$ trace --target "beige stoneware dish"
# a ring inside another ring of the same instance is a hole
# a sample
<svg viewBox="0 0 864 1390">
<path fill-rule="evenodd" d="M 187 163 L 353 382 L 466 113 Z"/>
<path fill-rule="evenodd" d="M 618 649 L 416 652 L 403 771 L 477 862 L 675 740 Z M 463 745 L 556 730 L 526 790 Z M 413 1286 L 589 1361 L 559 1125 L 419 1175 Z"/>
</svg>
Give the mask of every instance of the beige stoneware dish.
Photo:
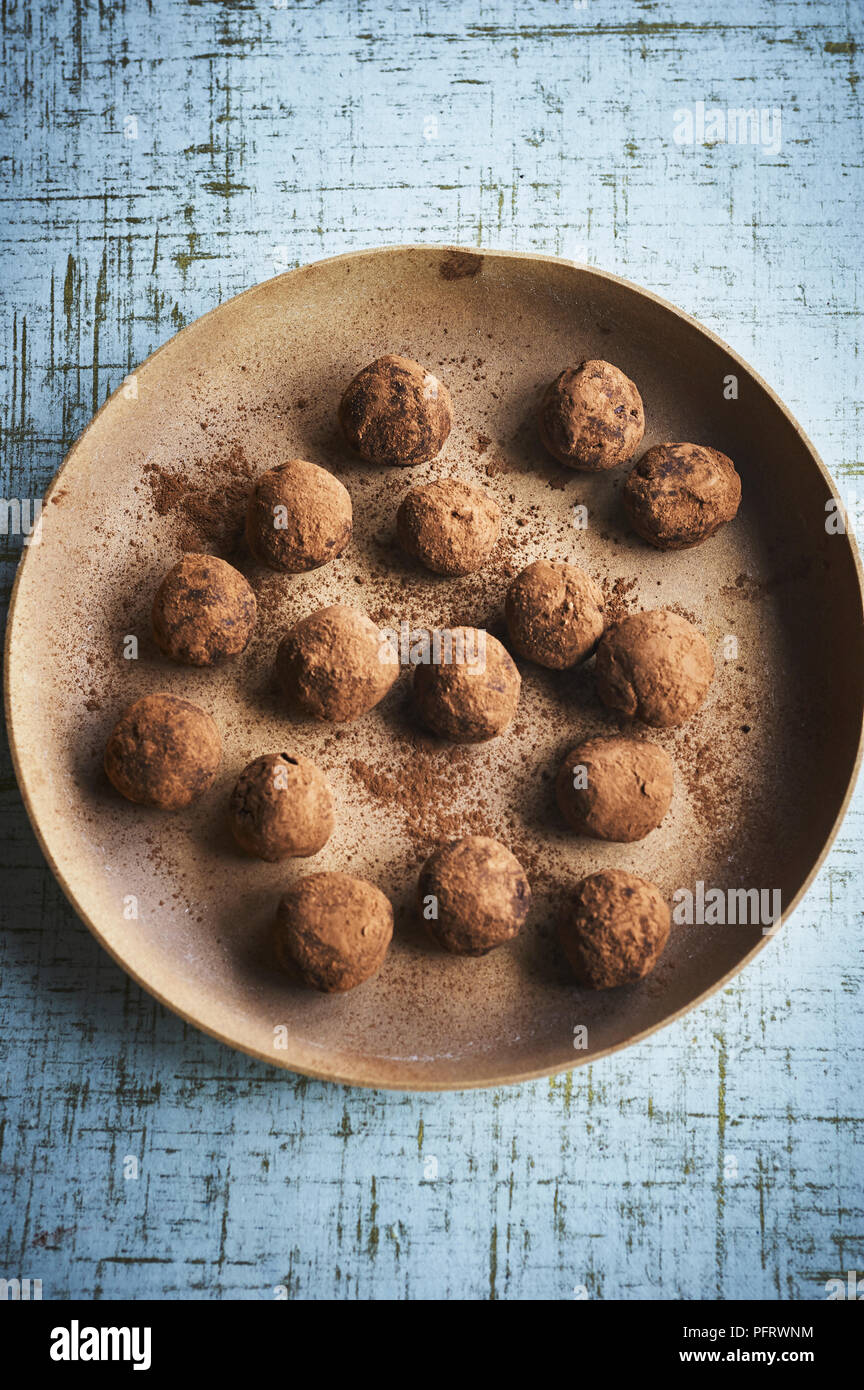
<svg viewBox="0 0 864 1390">
<path fill-rule="evenodd" d="M 656 973 L 640 986 L 594 995 L 573 986 L 553 931 L 568 884 L 600 866 L 622 866 L 656 881 L 666 896 L 697 886 L 779 890 L 787 914 L 812 882 L 846 808 L 860 752 L 864 658 L 860 562 L 850 537 L 825 530 L 832 485 L 813 448 L 773 392 L 722 342 L 672 306 L 618 278 L 550 257 L 419 246 L 351 253 L 275 278 L 216 308 L 159 349 L 105 405 L 67 458 L 46 499 L 41 542 L 28 547 L 16 583 L 7 639 L 6 696 L 15 764 L 29 813 L 47 858 L 75 909 L 114 958 L 158 999 L 215 1037 L 281 1067 L 358 1085 L 427 1091 L 514 1082 L 571 1067 L 642 1039 L 709 996 L 771 941 L 760 926 L 676 925 Z M 285 715 L 270 677 L 275 649 L 287 626 L 323 604 L 349 601 L 386 625 L 484 624 L 500 636 L 504 594 L 513 574 L 539 556 L 575 560 L 605 586 L 611 614 L 670 605 L 697 622 L 713 648 L 718 674 L 703 710 L 685 727 L 653 734 L 676 763 L 676 793 L 664 825 L 638 845 L 605 845 L 571 836 L 554 806 L 553 779 L 562 755 L 584 736 L 619 727 L 597 702 L 590 666 L 561 675 L 522 663 L 522 703 L 511 731 L 487 745 L 454 750 L 421 733 L 412 719 L 406 674 L 370 717 L 336 729 Z M 558 467 L 540 448 L 532 415 L 544 384 L 584 356 L 610 359 L 638 383 L 647 410 L 646 447 L 666 439 L 710 444 L 734 458 L 744 481 L 740 516 L 701 548 L 663 555 L 628 533 L 619 504 L 625 470 L 590 477 Z M 333 867 L 372 879 L 394 901 L 395 941 L 379 977 L 346 996 L 324 998 L 286 984 L 269 961 L 266 936 L 281 885 L 295 874 Z M 533 883 L 534 906 L 522 938 L 478 961 L 450 958 L 428 945 L 411 903 L 419 865 L 438 842 L 469 832 L 493 834 L 513 848 Z M 214 788 L 189 811 L 168 815 L 123 803 L 100 771 L 105 736 L 124 704 L 156 688 L 187 696 L 210 711 L 224 735 L 223 767 Z M 263 573 L 235 543 L 246 490 L 259 471 L 297 455 L 331 468 L 353 494 L 355 541 L 333 565 L 297 578 Z M 411 470 L 369 468 L 348 454 L 334 427 L 340 391 L 362 364 L 387 351 L 415 357 L 446 381 L 455 399 L 455 429 L 438 460 Z M 257 589 L 261 621 L 246 654 L 220 670 L 180 669 L 159 656 L 148 634 L 153 589 L 184 547 L 214 550 L 237 563 Z M 338 803 L 338 830 L 315 860 L 272 865 L 242 857 L 225 829 L 225 804 L 237 773 L 254 755 L 295 748 L 327 770 Z M 462 580 L 435 579 L 401 556 L 393 538 L 396 508 L 410 485 L 453 474 L 485 486 L 505 511 L 503 537 L 487 569 Z"/>
</svg>

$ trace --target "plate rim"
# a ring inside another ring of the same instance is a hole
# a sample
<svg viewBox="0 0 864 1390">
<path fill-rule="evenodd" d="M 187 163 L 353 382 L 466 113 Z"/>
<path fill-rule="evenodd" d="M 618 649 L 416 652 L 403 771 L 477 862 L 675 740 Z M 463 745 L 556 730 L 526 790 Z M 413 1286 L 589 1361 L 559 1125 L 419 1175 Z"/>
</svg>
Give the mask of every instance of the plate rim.
<svg viewBox="0 0 864 1390">
<path fill-rule="evenodd" d="M 374 1065 L 363 1065 L 350 1075 L 335 1069 L 318 1069 L 269 1054 L 237 1040 L 173 1002 L 133 970 L 104 937 L 95 921 L 80 906 L 73 888 L 55 860 L 43 836 L 24 775 L 13 711 L 13 683 L 17 689 L 16 612 L 20 583 L 30 551 L 26 546 L 18 563 L 9 600 L 4 648 L 3 696 L 8 739 L 15 776 L 23 804 L 41 852 L 75 914 L 114 961 L 143 991 L 185 1022 L 227 1046 L 278 1069 L 315 1080 L 359 1088 L 417 1094 L 488 1089 L 556 1077 L 637 1045 L 694 1011 L 745 970 L 801 904 L 825 862 L 848 811 L 864 758 L 864 699 L 859 691 L 859 727 L 856 753 L 839 809 L 819 854 L 793 900 L 783 909 L 777 929 L 762 937 L 737 964 L 695 998 L 671 1014 L 631 1037 L 560 1066 L 535 1068 L 486 1079 L 458 1081 L 438 1080 L 402 1082 L 376 1077 Z M 165 349 L 213 315 L 260 290 L 263 285 L 298 277 L 322 266 L 403 253 L 454 253 L 500 261 L 525 260 L 573 269 L 624 288 L 657 305 L 709 339 L 758 384 L 791 425 L 835 498 L 837 488 L 816 447 L 778 394 L 746 360 L 710 328 L 663 297 L 629 279 L 585 263 L 543 252 L 503 250 L 443 243 L 400 243 L 352 250 L 313 260 L 258 282 L 213 306 L 167 339 L 127 374 L 94 414 L 69 449 L 43 495 L 43 506 L 48 503 L 94 424 L 122 392 L 126 379 L 152 362 Z M 844 532 L 857 580 L 859 608 L 864 612 L 864 568 L 853 528 Z"/>
</svg>

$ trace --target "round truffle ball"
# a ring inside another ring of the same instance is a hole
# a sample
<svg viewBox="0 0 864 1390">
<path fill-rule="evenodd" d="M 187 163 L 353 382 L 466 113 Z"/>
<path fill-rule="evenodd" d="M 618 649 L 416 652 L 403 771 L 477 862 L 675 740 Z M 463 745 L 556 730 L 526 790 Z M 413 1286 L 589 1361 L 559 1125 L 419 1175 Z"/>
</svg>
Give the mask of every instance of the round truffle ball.
<svg viewBox="0 0 864 1390">
<path fill-rule="evenodd" d="M 337 557 L 348 545 L 352 532 L 352 505 L 349 493 L 340 481 L 324 468 L 302 459 L 294 459 L 268 470 L 259 478 L 249 499 L 246 516 L 246 539 L 255 558 L 272 569 L 292 573 L 302 573 L 318 568 Z"/>
<path fill-rule="evenodd" d="M 230 798 L 229 813 L 231 831 L 238 844 L 249 853 L 272 862 L 288 857 L 308 857 L 318 852 L 328 840 L 334 828 L 332 794 L 326 777 L 312 762 L 297 754 L 283 753 L 260 756 L 248 764 L 239 777 Z"/>
<path fill-rule="evenodd" d="M 630 842 L 641 840 L 659 825 L 669 808 L 674 786 L 673 764 L 667 753 L 657 745 L 621 736 L 589 738 L 569 752 L 561 765 L 556 782 L 556 794 L 559 807 L 570 827 L 580 835 L 607 841 Z"/>
<path fill-rule="evenodd" d="M 334 605 L 317 611 L 299 622 L 284 638 L 278 650 L 276 662 L 277 678 L 287 698 L 318 719 L 335 722 L 352 721 L 369 711 L 386 695 L 400 673 L 398 658 L 377 627 L 363 612 L 343 605 Z"/>
<path fill-rule="evenodd" d="M 579 367 L 566 369 L 546 390 L 539 410 L 539 432 L 546 449 L 563 464 L 580 471 L 600 471 L 617 467 L 630 459 L 642 440 L 645 422 L 643 404 L 635 384 L 615 366 L 602 360 L 586 360 Z"/>
<path fill-rule="evenodd" d="M 474 743 L 486 741 L 500 734 L 513 719 L 518 703 L 521 679 L 514 662 L 500 641 L 484 631 L 465 627 L 440 632 L 441 659 L 436 661 L 434 647 L 431 661 L 416 665 L 413 680 L 413 694 L 416 708 L 422 722 L 440 737 L 456 743 Z"/>
<path fill-rule="evenodd" d="M 116 789 L 129 800 L 139 804 L 169 809 L 185 807 L 206 792 L 215 779 L 221 759 L 221 739 L 215 723 L 204 710 L 184 699 L 164 693 L 142 697 L 124 711 L 108 738 L 104 756 L 105 772 Z"/>
<path fill-rule="evenodd" d="M 308 986 L 326 993 L 344 992 L 361 984 L 377 972 L 383 961 L 392 938 L 393 912 L 389 900 L 379 889 L 367 881 L 337 872 L 319 872 L 299 879 L 290 886 L 280 900 L 275 927 L 275 951 L 279 963 Z"/>
<path fill-rule="evenodd" d="M 604 630 L 605 624 L 603 595 L 596 583 L 578 567 L 564 562 L 540 560 L 531 564 L 518 575 L 507 592 L 505 610 L 508 629 L 512 645 L 518 654 L 542 666 L 556 670 L 567 669 L 584 660 L 592 654 Z"/>
<path fill-rule="evenodd" d="M 652 883 L 626 871 L 611 869 L 587 875 L 575 888 L 567 915 L 559 924 L 559 939 L 579 983 L 592 989 L 607 989 L 639 981 L 653 970 L 668 938 L 670 927 L 669 910 L 658 888 Z"/>
<path fill-rule="evenodd" d="M 254 593 L 244 577 L 227 562 L 208 554 L 187 554 L 165 576 L 156 593 L 152 610 L 153 635 L 160 650 L 172 659 L 185 664 L 202 667 L 239 654 L 246 648 L 255 626 L 257 609 Z"/>
<path fill-rule="evenodd" d="M 605 633 L 598 647 L 596 665 L 597 690 L 604 705 L 630 718 L 635 717 L 654 727 L 673 727 L 686 721 L 702 704 L 714 674 L 714 662 L 705 638 L 692 624 L 676 613 L 666 610 L 652 610 L 632 614 Z"/>
<path fill-rule="evenodd" d="M 439 453 L 449 435 L 452 423 L 452 401 L 447 388 L 430 372 L 413 360 L 394 355 L 385 355 L 362 369 L 349 384 L 342 398 L 339 410 L 339 421 L 347 443 L 367 462 L 378 465 L 411 466 L 429 461 Z"/>
<path fill-rule="evenodd" d="M 725 454 L 706 446 L 667 443 L 648 449 L 630 473 L 623 490 L 623 504 L 633 530 L 641 537 L 662 551 L 690 548 L 709 538 L 724 524 L 735 517 L 741 500 L 741 480 L 731 460 Z"/>
<path fill-rule="evenodd" d="M 496 502 L 479 488 L 452 477 L 412 489 L 403 500 L 397 512 L 397 534 L 404 550 L 435 573 L 448 576 L 462 576 L 478 570 L 485 564 L 498 538 L 501 522 L 501 511 Z"/>
<path fill-rule="evenodd" d="M 438 944 L 451 953 L 479 957 L 516 936 L 523 925 L 529 909 L 531 894 L 528 880 L 518 860 L 505 846 L 493 839 L 480 836 L 468 836 L 446 845 L 431 856 L 422 868 L 419 881 L 419 905 L 428 930 Z"/>
</svg>

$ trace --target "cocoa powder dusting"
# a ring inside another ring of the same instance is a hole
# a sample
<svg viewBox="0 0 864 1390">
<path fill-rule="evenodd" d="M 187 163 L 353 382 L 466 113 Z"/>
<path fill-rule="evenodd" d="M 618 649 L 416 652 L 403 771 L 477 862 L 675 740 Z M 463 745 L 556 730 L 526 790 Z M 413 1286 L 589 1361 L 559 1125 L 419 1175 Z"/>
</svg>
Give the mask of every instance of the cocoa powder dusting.
<svg viewBox="0 0 864 1390">
<path fill-rule="evenodd" d="M 613 581 L 606 579 L 601 580 L 601 586 L 604 596 L 605 604 L 606 626 L 613 626 L 622 620 L 630 610 L 631 595 L 638 586 L 635 579 L 627 580 L 619 576 Z"/>
<path fill-rule="evenodd" d="M 491 835 L 493 827 L 482 805 L 475 805 L 468 811 L 453 811 L 446 808 L 453 806 L 457 795 L 471 789 L 471 759 L 463 750 L 447 746 L 446 755 L 437 750 L 430 754 L 413 744 L 390 774 L 383 772 L 362 759 L 351 759 L 350 766 L 352 774 L 372 799 L 400 812 L 406 833 L 418 846 L 427 847 L 443 844 L 462 834 Z"/>
<path fill-rule="evenodd" d="M 208 460 L 206 482 L 178 471 L 173 472 L 157 464 L 145 464 L 144 475 L 152 493 L 155 512 L 160 516 L 176 515 L 179 522 L 179 542 L 184 551 L 215 553 L 223 557 L 235 554 L 242 541 L 246 505 L 254 473 L 241 447 L 236 444 L 224 455 Z"/>
</svg>

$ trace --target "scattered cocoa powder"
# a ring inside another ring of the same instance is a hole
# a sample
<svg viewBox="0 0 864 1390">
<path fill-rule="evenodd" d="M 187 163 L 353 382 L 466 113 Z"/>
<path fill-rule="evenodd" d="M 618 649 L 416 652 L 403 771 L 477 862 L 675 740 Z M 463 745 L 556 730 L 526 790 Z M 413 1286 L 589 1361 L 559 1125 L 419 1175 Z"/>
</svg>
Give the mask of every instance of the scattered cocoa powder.
<svg viewBox="0 0 864 1390">
<path fill-rule="evenodd" d="M 179 522 L 179 542 L 184 551 L 209 551 L 224 556 L 236 554 L 243 537 L 246 506 L 254 474 L 241 446 L 235 445 L 227 453 L 207 460 L 205 482 L 194 472 L 174 472 L 158 464 L 149 463 L 144 466 L 145 479 L 151 489 L 155 511 L 160 517 L 175 515 Z"/>
<path fill-rule="evenodd" d="M 447 810 L 455 804 L 456 795 L 471 789 L 475 779 L 471 759 L 464 748 L 453 746 L 431 752 L 412 742 L 396 766 L 385 772 L 361 759 L 352 759 L 349 765 L 352 774 L 372 799 L 401 813 L 405 831 L 418 846 L 442 844 L 467 832 L 491 835 L 493 826 L 484 807 L 480 804 L 468 812 Z"/>
<path fill-rule="evenodd" d="M 630 610 L 630 596 L 638 586 L 636 579 L 628 580 L 620 577 L 612 581 L 608 579 L 601 580 L 601 586 L 604 596 L 607 626 L 613 626 L 620 622 Z"/>
</svg>

